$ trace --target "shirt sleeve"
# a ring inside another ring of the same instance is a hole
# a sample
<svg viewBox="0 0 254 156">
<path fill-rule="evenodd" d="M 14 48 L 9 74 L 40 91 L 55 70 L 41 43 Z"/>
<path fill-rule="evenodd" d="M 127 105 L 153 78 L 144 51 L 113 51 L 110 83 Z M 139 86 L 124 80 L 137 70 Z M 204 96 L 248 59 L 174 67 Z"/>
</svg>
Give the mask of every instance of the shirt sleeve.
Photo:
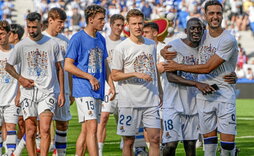
<svg viewBox="0 0 254 156">
<path fill-rule="evenodd" d="M 124 55 L 121 48 L 120 49 L 119 44 L 115 49 L 113 54 L 112 63 L 112 69 L 118 70 L 122 70 L 124 65 Z"/>
<path fill-rule="evenodd" d="M 235 52 L 237 52 L 237 44 L 235 40 L 228 38 L 226 38 L 223 40 L 222 41 L 217 51 L 216 50 L 216 55 L 217 55 L 221 58 L 226 61 L 228 61 Z"/>
<path fill-rule="evenodd" d="M 74 60 L 76 60 L 78 57 L 78 51 L 80 47 L 80 41 L 74 36 L 73 36 L 70 41 L 68 45 L 67 52 L 66 56 L 64 57 L 69 58 L 70 58 Z"/>
<path fill-rule="evenodd" d="M 56 43 L 54 47 L 54 52 L 56 60 L 56 62 L 59 62 L 64 60 L 63 54 L 60 47 L 58 43 Z"/>
</svg>

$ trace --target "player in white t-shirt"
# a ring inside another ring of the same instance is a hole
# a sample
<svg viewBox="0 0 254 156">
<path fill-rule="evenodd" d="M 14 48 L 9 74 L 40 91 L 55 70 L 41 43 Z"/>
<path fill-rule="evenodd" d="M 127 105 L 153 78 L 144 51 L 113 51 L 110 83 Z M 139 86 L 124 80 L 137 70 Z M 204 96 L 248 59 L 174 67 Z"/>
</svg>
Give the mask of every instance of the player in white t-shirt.
<svg viewBox="0 0 254 156">
<path fill-rule="evenodd" d="M 37 116 L 40 120 L 40 126 L 41 141 L 40 148 L 42 156 L 47 156 L 50 142 L 50 124 L 52 120 L 55 107 L 57 101 L 60 107 L 64 105 L 64 76 L 61 61 L 63 61 L 63 57 L 57 42 L 41 33 L 41 17 L 39 13 L 34 12 L 27 15 L 27 28 L 29 36 L 15 45 L 14 50 L 6 65 L 6 71 L 11 75 L 18 80 L 21 86 L 20 88 L 21 94 L 20 100 L 26 127 L 26 145 L 29 155 L 33 156 L 36 155 L 35 144 L 35 139 L 37 124 Z M 19 75 L 13 66 L 20 63 L 21 69 L 20 68 L 21 73 Z M 59 96 L 56 98 L 56 91 L 60 91 Z"/>
<path fill-rule="evenodd" d="M 110 113 L 113 113 L 115 116 L 118 113 L 117 98 L 116 98 L 112 101 L 109 100 L 111 95 L 108 95 L 109 91 L 109 86 L 106 81 L 105 86 L 105 97 L 103 102 L 102 103 L 100 121 L 98 125 L 97 135 L 98 139 L 99 155 L 102 156 L 103 154 L 103 150 L 104 142 L 106 138 L 106 127 L 109 117 Z M 114 53 L 114 49 L 123 39 L 121 36 L 124 26 L 124 17 L 119 14 L 115 14 L 110 17 L 110 25 L 111 31 L 110 35 L 105 37 L 106 41 L 106 45 L 108 53 L 107 61 L 109 65 L 110 70 L 111 69 L 113 53 Z M 113 83 L 115 84 L 116 93 L 116 97 L 118 92 L 117 87 L 117 83 Z"/>
<path fill-rule="evenodd" d="M 74 103 L 74 98 L 72 97 L 70 88 L 71 84 L 71 78 L 66 70 L 65 72 L 64 70 L 64 81 L 65 99 L 65 103 L 62 107 L 56 106 L 53 119 L 55 120 L 56 124 L 55 139 L 55 143 L 56 153 L 59 155 L 64 156 L 66 155 L 67 141 L 67 134 L 69 121 L 72 117 L 70 111 L 70 105 L 73 101 Z M 67 46 L 69 41 L 68 38 L 61 34 L 62 30 L 63 30 L 65 21 L 67 17 L 65 12 L 62 9 L 58 8 L 53 8 L 49 10 L 48 15 L 48 25 L 47 29 L 43 32 L 43 34 L 49 37 L 54 39 L 59 45 L 63 56 L 67 55 L 66 54 Z M 55 92 L 59 93 L 59 90 Z M 63 67 L 63 63 L 62 61 L 62 65 Z"/>
<path fill-rule="evenodd" d="M 124 137 L 123 155 L 127 156 L 131 155 L 136 133 L 137 133 L 140 125 L 142 122 L 147 132 L 150 142 L 149 155 L 159 155 L 160 125 L 159 110 L 160 98 L 163 90 L 160 88 L 158 75 L 156 65 L 156 43 L 149 39 L 142 37 L 142 31 L 144 24 L 144 14 L 137 9 L 132 9 L 127 14 L 127 25 L 130 31 L 130 37 L 118 44 L 113 55 L 112 72 L 112 79 L 118 82 L 119 93 L 118 97 L 119 105 L 119 117 L 117 129 L 117 133 Z"/>
<path fill-rule="evenodd" d="M 200 124 L 200 130 L 204 137 L 205 155 L 210 156 L 216 155 L 217 144 L 218 140 L 217 136 L 217 132 L 220 132 L 221 148 L 221 156 L 231 155 L 235 155 L 235 141 L 236 129 L 235 102 L 236 98 L 235 89 L 235 85 L 226 83 L 223 78 L 223 76 L 230 73 L 235 70 L 238 53 L 236 40 L 229 32 L 221 27 L 222 15 L 223 7 L 219 1 L 213 0 L 205 3 L 205 17 L 208 23 L 208 29 L 205 33 L 199 49 L 199 65 L 190 66 L 186 65 L 178 64 L 172 61 L 167 64 L 167 70 L 173 71 L 176 70 L 196 73 L 200 73 L 197 80 L 214 86 L 217 91 L 211 94 L 205 95 L 201 93 L 198 93 L 197 98 L 198 109 Z"/>
<path fill-rule="evenodd" d="M 13 54 L 13 48 L 14 47 L 9 44 L 8 40 L 10 33 L 10 26 L 7 21 L 0 21 L 0 155 L 2 155 L 2 144 L 3 146 L 2 132 L 1 132 L 3 124 L 5 123 L 6 128 L 7 132 L 6 140 L 7 150 L 6 152 L 8 156 L 12 154 L 16 147 L 16 141 L 17 137 L 16 132 L 16 126 L 18 119 L 18 112 L 19 110 L 17 106 L 16 108 L 15 101 L 15 97 L 17 92 L 18 86 L 18 82 L 10 75 L 6 72 L 5 67 L 7 62 L 12 52 Z M 17 66 L 14 67 L 18 70 Z"/>
</svg>

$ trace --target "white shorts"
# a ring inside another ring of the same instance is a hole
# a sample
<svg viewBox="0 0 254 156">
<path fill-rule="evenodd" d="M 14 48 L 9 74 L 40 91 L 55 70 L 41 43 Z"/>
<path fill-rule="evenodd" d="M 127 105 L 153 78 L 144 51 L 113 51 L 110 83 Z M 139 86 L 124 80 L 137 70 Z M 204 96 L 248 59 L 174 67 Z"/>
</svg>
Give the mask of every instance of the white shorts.
<svg viewBox="0 0 254 156">
<path fill-rule="evenodd" d="M 15 106 L 15 105 L 12 105 L 8 106 L 0 106 L 0 126 L 4 125 L 3 124 L 3 122 L 8 123 L 17 124 L 18 120 L 18 114 L 19 112 L 18 107 Z"/>
<path fill-rule="evenodd" d="M 201 133 L 204 134 L 211 132 L 217 129 L 217 131 L 221 133 L 228 134 L 236 135 L 236 110 L 235 103 L 228 103 L 215 101 L 211 101 L 201 100 L 199 98 L 197 105 L 199 115 L 200 127 Z"/>
<path fill-rule="evenodd" d="M 98 121 L 99 120 L 100 106 L 102 101 L 100 99 L 96 99 L 92 97 L 82 97 L 78 98 L 75 98 L 76 103 L 78 112 L 79 122 L 81 123 L 87 120 L 94 120 L 94 119 Z"/>
<path fill-rule="evenodd" d="M 20 107 L 18 107 L 19 110 L 18 113 L 19 111 L 18 115 L 23 117 L 22 108 Z"/>
<path fill-rule="evenodd" d="M 198 138 L 199 133 L 198 126 L 198 114 L 194 115 L 185 115 L 175 111 L 174 109 L 163 109 L 163 131 L 162 142 L 165 143 L 173 142 L 177 141 L 188 140 L 197 140 Z"/>
<path fill-rule="evenodd" d="M 72 117 L 70 111 L 70 101 L 69 96 L 67 93 L 65 96 L 65 104 L 61 107 L 59 107 L 56 103 L 56 106 L 54 114 L 55 114 L 53 118 L 53 120 L 62 121 L 67 121 L 71 120 Z"/>
<path fill-rule="evenodd" d="M 101 110 L 101 112 L 107 112 L 111 113 L 116 114 L 116 113 L 118 109 L 117 106 L 118 108 L 118 101 L 119 100 L 115 99 L 112 101 L 110 101 L 110 97 L 109 95 L 105 95 L 104 101 L 102 101 Z"/>
<path fill-rule="evenodd" d="M 41 97 L 39 101 L 32 101 L 31 99 L 25 98 L 21 98 L 21 107 L 23 115 L 24 120 L 25 120 L 30 117 L 39 117 L 40 114 L 45 111 L 48 110 L 53 113 L 54 113 L 55 107 L 57 103 L 57 100 L 55 94 L 51 94 L 49 95 L 43 99 Z"/>
<path fill-rule="evenodd" d="M 154 107 L 136 108 L 124 107 L 120 107 L 119 110 L 118 121 L 117 134 L 123 136 L 134 136 L 137 134 L 141 123 L 143 123 L 145 129 L 146 128 L 161 128 L 161 124 L 159 114 L 159 109 L 158 107 Z"/>
</svg>

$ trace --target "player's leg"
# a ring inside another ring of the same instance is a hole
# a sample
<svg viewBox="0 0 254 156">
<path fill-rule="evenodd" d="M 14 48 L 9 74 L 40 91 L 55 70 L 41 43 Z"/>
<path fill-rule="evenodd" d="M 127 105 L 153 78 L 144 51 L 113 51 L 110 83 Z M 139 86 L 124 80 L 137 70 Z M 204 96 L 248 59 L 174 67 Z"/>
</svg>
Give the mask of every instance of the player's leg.
<svg viewBox="0 0 254 156">
<path fill-rule="evenodd" d="M 217 146 L 218 146 L 217 127 L 217 118 L 216 111 L 218 103 L 209 101 L 202 100 L 198 100 L 197 102 L 197 106 L 198 110 L 200 130 L 203 135 L 204 141 L 204 148 L 205 152 L 204 155 L 207 156 L 216 156 Z"/>
<path fill-rule="evenodd" d="M 70 104 L 69 95 L 66 95 L 65 98 L 65 103 L 63 107 L 60 107 L 56 106 L 54 119 L 56 124 L 55 139 L 55 145 L 56 151 L 58 155 L 64 156 L 66 155 L 67 141 L 67 134 L 69 122 L 70 118 L 71 120 L 70 108 Z"/>
<path fill-rule="evenodd" d="M 176 155 L 176 150 L 178 143 L 178 141 L 183 140 L 183 138 L 182 133 L 183 135 L 182 129 L 182 125 L 180 115 L 178 112 L 173 109 L 164 109 L 163 108 L 162 113 L 163 123 L 162 121 L 163 129 L 162 142 L 167 145 L 163 148 L 163 155 L 174 156 Z"/>
<path fill-rule="evenodd" d="M 161 122 L 159 114 L 159 108 L 157 107 L 150 107 L 148 108 L 144 108 L 143 114 L 142 118 L 145 129 L 147 132 L 148 137 L 150 142 L 149 155 L 155 155 L 155 156 L 160 154 L 160 136 Z"/>
<path fill-rule="evenodd" d="M 19 128 L 17 135 L 18 139 L 21 140 L 25 133 L 25 122 L 24 121 L 22 112 L 20 107 L 19 108 L 18 124 L 18 130 Z"/>
<path fill-rule="evenodd" d="M 109 96 L 107 95 L 105 95 L 104 101 L 102 103 L 101 111 L 100 122 L 98 124 L 97 134 L 98 140 L 99 155 L 102 156 L 104 143 L 106 136 L 106 125 L 108 121 L 110 113 L 111 107 L 111 102 L 109 100 Z"/>
<path fill-rule="evenodd" d="M 7 129 L 6 143 L 8 152 L 6 153 L 9 155 L 14 152 L 14 151 L 16 147 L 17 134 L 16 133 L 16 124 L 12 123 L 7 123 L 6 121 L 6 131 Z"/>
<path fill-rule="evenodd" d="M 138 128 L 141 122 L 142 112 L 140 112 L 138 108 L 126 107 L 119 107 L 119 112 L 117 130 L 117 134 L 122 136 L 123 138 L 123 144 L 122 155 L 125 156 L 132 156 L 133 154 L 133 147 L 135 139 L 135 136 L 138 131 Z"/>
<path fill-rule="evenodd" d="M 25 120 L 25 128 L 26 132 L 25 130 L 26 136 L 26 145 L 27 151 L 29 155 L 30 156 L 36 156 L 36 148 L 35 144 L 36 146 L 35 140 L 36 136 L 37 124 L 37 117 L 30 117 L 26 119 Z"/>
<path fill-rule="evenodd" d="M 84 146 L 86 141 L 86 126 L 85 122 L 82 122 L 81 125 L 81 131 L 78 138 L 76 142 L 76 151 L 75 155 L 78 156 L 83 156 L 85 152 Z"/>
<path fill-rule="evenodd" d="M 49 110 L 45 110 L 44 112 L 40 113 L 39 117 L 40 119 L 40 133 L 41 139 L 40 146 L 41 156 L 46 156 L 48 153 L 50 142 L 50 132 L 51 122 L 53 117 L 53 113 Z"/>
<path fill-rule="evenodd" d="M 195 156 L 196 154 L 196 141 L 198 140 L 199 134 L 199 128 L 198 130 L 199 125 L 198 114 L 194 114 L 192 115 L 181 115 L 181 122 L 183 126 L 182 125 L 183 137 L 184 142 L 183 140 L 184 147 L 186 154 L 186 156 Z"/>
<path fill-rule="evenodd" d="M 2 131 L 3 119 L 3 107 L 0 107 L 0 155 L 2 155 L 3 139 L 2 138 L 2 132 L 1 129 Z"/>
<path fill-rule="evenodd" d="M 124 143 L 122 151 L 122 156 L 133 156 L 133 147 L 135 139 L 135 136 L 123 136 L 123 141 Z"/>
<path fill-rule="evenodd" d="M 68 125 L 68 121 L 57 121 L 56 119 L 56 123 L 55 140 L 55 147 L 57 151 L 57 154 L 63 156 L 66 154 L 67 142 L 67 135 Z"/>
<path fill-rule="evenodd" d="M 78 139 L 79 143 L 77 142 L 76 148 L 77 147 L 76 152 L 77 156 L 78 154 L 83 152 L 84 146 L 85 141 L 89 152 L 89 155 L 93 156 L 94 155 L 98 155 L 98 151 L 97 132 L 97 126 L 98 122 L 97 122 L 99 111 L 99 106 L 101 103 L 101 101 L 91 97 L 84 97 L 80 98 L 75 98 L 78 110 L 79 120 L 80 123 L 82 123 L 82 129 L 81 133 Z M 87 138 L 85 140 L 81 138 L 80 137 L 83 136 Z M 83 146 L 82 144 L 83 142 Z"/>
<path fill-rule="evenodd" d="M 229 156 L 227 155 L 234 156 L 235 154 L 235 144 L 236 126 L 236 108 L 234 103 L 221 103 L 219 104 L 218 115 L 218 130 L 220 133 L 220 138 L 221 152 L 221 156 Z"/>
</svg>

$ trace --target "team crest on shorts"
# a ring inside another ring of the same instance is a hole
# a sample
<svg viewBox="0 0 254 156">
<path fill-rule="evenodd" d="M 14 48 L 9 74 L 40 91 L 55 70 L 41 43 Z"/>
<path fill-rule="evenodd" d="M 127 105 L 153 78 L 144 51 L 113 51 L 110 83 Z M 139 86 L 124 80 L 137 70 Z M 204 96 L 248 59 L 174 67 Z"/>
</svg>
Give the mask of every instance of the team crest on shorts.
<svg viewBox="0 0 254 156">
<path fill-rule="evenodd" d="M 88 111 L 88 113 L 91 117 L 93 115 L 92 111 L 90 111 L 92 110 Z"/>
<path fill-rule="evenodd" d="M 124 127 L 125 126 L 121 126 L 120 129 L 121 132 L 125 132 Z"/>
<path fill-rule="evenodd" d="M 170 138 L 171 137 L 169 132 L 166 132 L 165 136 L 166 138 Z"/>
</svg>

